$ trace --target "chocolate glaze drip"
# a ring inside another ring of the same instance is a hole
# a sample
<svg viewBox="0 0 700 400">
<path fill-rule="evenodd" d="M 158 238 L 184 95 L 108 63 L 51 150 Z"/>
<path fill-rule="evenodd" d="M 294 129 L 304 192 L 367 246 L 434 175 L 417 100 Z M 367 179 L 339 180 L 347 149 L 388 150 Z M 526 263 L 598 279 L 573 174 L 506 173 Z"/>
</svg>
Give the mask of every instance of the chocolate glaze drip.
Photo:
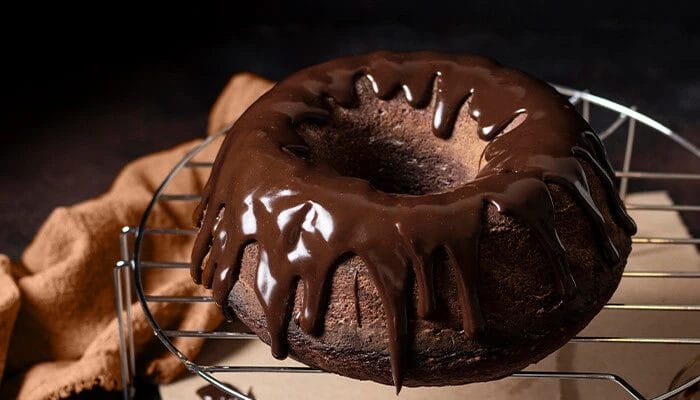
<svg viewBox="0 0 700 400">
<path fill-rule="evenodd" d="M 381 297 L 387 318 L 393 382 L 400 389 L 407 343 L 408 297 L 413 283 L 408 280 L 412 268 L 418 288 L 417 311 L 419 318 L 427 318 L 435 308 L 432 280 L 435 271 L 431 259 L 436 250 L 445 250 L 455 274 L 465 336 L 475 337 L 484 325 L 476 283 L 482 210 L 488 202 L 504 213 L 528 225 L 551 260 L 553 277 L 563 300 L 575 296 L 576 286 L 568 266 L 565 251 L 554 228 L 554 206 L 546 183 L 556 183 L 569 191 L 587 213 L 598 234 L 605 259 L 615 265 L 620 258 L 606 230 L 604 218 L 591 197 L 582 162 L 587 162 L 605 184 L 615 218 L 631 235 L 636 229 L 613 188 L 613 173 L 599 139 L 565 99 L 546 84 L 482 58 L 428 53 L 379 53 L 331 61 L 296 73 L 259 99 L 231 128 L 219 153 L 195 216 L 201 229 L 192 252 L 192 275 L 195 281 L 213 289 L 215 302 L 226 309 L 245 246 L 256 241 L 261 249 L 255 290 L 265 313 L 273 356 L 280 358 L 287 356 L 286 334 L 297 283 L 300 279 L 305 291 L 297 324 L 309 335 L 318 332 L 333 268 L 340 258 L 354 253 L 364 261 Z M 469 114 L 478 124 L 478 136 L 487 142 L 480 171 L 472 181 L 451 191 L 416 196 L 379 192 L 366 181 L 341 175 L 323 163 L 309 161 L 309 149 L 293 127 L 301 122 L 325 123 L 330 117 L 331 102 L 345 108 L 356 105 L 355 80 L 367 77 L 377 98 L 390 100 L 402 90 L 407 101 L 415 108 L 427 107 L 434 92 L 433 135 L 449 138 L 461 107 L 469 100 Z M 524 117 L 520 124 L 506 131 L 513 120 Z"/>
</svg>

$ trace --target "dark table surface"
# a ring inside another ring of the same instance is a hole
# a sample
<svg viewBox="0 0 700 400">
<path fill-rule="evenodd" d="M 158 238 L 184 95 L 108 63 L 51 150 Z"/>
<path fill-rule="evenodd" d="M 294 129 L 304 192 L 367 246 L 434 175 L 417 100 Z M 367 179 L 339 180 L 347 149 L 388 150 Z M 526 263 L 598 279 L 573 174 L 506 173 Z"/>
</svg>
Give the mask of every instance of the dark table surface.
<svg viewBox="0 0 700 400">
<path fill-rule="evenodd" d="M 96 19 L 70 27 L 77 17 L 59 21 L 48 15 L 32 24 L 46 29 L 42 38 L 8 41 L 10 72 L 5 74 L 5 100 L 2 119 L 4 144 L 0 152 L 0 251 L 17 259 L 51 209 L 96 196 L 107 189 L 116 174 L 129 160 L 204 135 L 208 110 L 232 73 L 248 70 L 276 80 L 297 69 L 336 56 L 382 49 L 425 49 L 483 54 L 549 81 L 589 90 L 627 105 L 634 105 L 700 146 L 700 36 L 693 6 L 680 3 L 672 8 L 658 4 L 650 9 L 596 2 L 571 12 L 566 7 L 522 6 L 517 9 L 507 2 L 486 2 L 421 9 L 408 2 L 391 1 L 380 6 L 362 0 L 352 6 L 313 6 L 309 12 L 277 1 L 250 11 L 218 2 L 209 9 L 175 9 L 164 15 L 160 9 L 116 11 L 116 15 L 129 17 L 115 24 Z M 700 171 L 700 164 L 674 145 L 658 147 L 658 143 L 640 136 L 637 149 L 647 154 L 634 169 L 661 164 L 670 171 Z M 677 203 L 698 203 L 698 186 L 683 184 L 671 188 Z M 697 217 L 683 215 L 696 233 L 700 228 Z M 141 396 L 152 397 L 152 392 L 142 388 Z M 649 189 L 653 186 L 637 185 L 631 189 Z"/>
</svg>

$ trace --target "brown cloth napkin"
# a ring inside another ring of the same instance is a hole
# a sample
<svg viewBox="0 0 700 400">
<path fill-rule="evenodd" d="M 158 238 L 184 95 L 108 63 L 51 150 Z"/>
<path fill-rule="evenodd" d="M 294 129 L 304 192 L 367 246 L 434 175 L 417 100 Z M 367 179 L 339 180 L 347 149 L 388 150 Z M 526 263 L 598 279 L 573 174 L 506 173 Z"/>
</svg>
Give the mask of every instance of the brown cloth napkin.
<svg viewBox="0 0 700 400">
<path fill-rule="evenodd" d="M 60 398 L 98 386 L 108 390 L 121 389 L 119 351 L 112 268 L 119 257 L 118 235 L 122 226 L 137 224 L 154 191 L 175 163 L 201 140 L 194 140 L 171 149 L 142 158 L 127 165 L 104 195 L 70 207 L 61 207 L 53 211 L 19 261 L 13 264 L 6 256 L 0 255 L 0 379 L 0 398 L 37 399 Z M 170 382 L 184 372 L 184 366 L 158 343 L 140 308 L 137 304 L 134 309 L 134 334 L 139 373 L 158 382 Z M 209 121 L 209 134 L 216 132 L 234 121 L 256 99 L 271 87 L 272 83 L 246 72 L 233 77 L 212 110 Z M 214 329 L 223 321 L 220 312 L 210 304 L 155 303 L 150 307 L 155 317 L 165 329 Z M 148 271 L 148 293 L 187 296 L 208 294 L 199 286 L 193 285 L 187 271 Z M 164 236 L 149 247 L 149 259 L 187 260 L 190 238 Z M 156 226 L 190 227 L 191 207 L 169 204 L 155 209 L 150 223 Z M 206 180 L 205 172 L 193 169 L 171 185 L 171 190 L 186 193 L 198 193 Z M 203 341 L 190 339 L 176 344 L 189 357 L 194 357 L 200 350 Z"/>
</svg>

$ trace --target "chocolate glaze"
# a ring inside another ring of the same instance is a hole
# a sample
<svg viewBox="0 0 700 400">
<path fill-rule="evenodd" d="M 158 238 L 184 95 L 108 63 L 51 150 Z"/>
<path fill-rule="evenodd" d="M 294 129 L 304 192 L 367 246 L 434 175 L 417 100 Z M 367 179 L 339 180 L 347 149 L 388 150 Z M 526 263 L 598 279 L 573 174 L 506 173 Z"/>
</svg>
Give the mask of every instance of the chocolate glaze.
<svg viewBox="0 0 700 400">
<path fill-rule="evenodd" d="M 225 393 L 215 386 L 210 384 L 205 386 L 198 388 L 196 392 L 197 396 L 202 400 L 235 400 L 238 398 L 229 395 Z M 237 390 L 228 384 L 223 384 L 232 389 Z M 253 398 L 250 392 L 246 395 Z"/>
<path fill-rule="evenodd" d="M 484 323 L 476 283 L 479 242 L 484 204 L 491 203 L 500 211 L 528 225 L 551 260 L 553 276 L 563 300 L 576 295 L 576 284 L 570 272 L 565 251 L 554 228 L 554 206 L 546 183 L 555 183 L 567 189 L 587 213 L 598 234 L 605 259 L 615 266 L 621 260 L 606 230 L 605 220 L 591 197 L 581 162 L 590 163 L 609 193 L 609 204 L 617 221 L 630 235 L 637 230 L 613 188 L 613 173 L 599 139 L 568 102 L 551 87 L 524 74 L 482 58 L 431 53 L 380 53 L 339 59 L 303 70 L 283 81 L 252 105 L 227 134 L 195 214 L 200 230 L 193 249 L 191 274 L 196 282 L 212 289 L 216 303 L 227 311 L 227 298 L 236 280 L 244 247 L 256 241 L 261 249 L 255 290 L 265 314 L 273 356 L 280 358 L 287 356 L 286 334 L 296 285 L 300 279 L 305 291 L 297 323 L 303 331 L 314 335 L 322 324 L 322 314 L 333 269 L 342 256 L 357 255 L 364 261 L 381 297 L 387 318 L 393 382 L 400 389 L 407 346 L 408 299 L 413 283 L 409 279 L 412 268 L 418 289 L 417 310 L 419 318 L 428 318 L 435 307 L 432 256 L 439 249 L 445 249 L 455 274 L 465 336 L 477 336 Z M 416 196 L 379 192 L 364 180 L 341 175 L 324 163 L 310 159 L 310 151 L 294 127 L 301 122 L 325 123 L 334 104 L 344 107 L 356 106 L 355 80 L 367 77 L 377 98 L 390 100 L 401 91 L 413 108 L 427 107 L 434 95 L 433 135 L 449 138 L 461 107 L 469 100 L 468 113 L 478 124 L 478 136 L 487 143 L 478 175 L 470 182 L 453 190 Z M 508 126 L 520 115 L 521 122 L 508 131 Z"/>
</svg>

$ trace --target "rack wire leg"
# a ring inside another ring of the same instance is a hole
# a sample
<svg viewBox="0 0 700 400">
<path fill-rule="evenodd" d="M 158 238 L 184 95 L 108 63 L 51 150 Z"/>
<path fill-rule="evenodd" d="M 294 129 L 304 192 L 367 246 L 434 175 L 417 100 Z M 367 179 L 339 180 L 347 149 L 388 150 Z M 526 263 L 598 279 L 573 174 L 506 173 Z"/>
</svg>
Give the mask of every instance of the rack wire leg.
<svg viewBox="0 0 700 400">
<path fill-rule="evenodd" d="M 121 374 L 121 378 L 123 390 L 123 399 L 128 400 L 133 396 L 132 372 L 131 365 L 128 354 L 131 351 L 127 349 L 126 333 L 124 323 L 124 303 L 122 277 L 123 271 L 128 264 L 120 259 L 114 269 L 115 304 L 117 313 L 118 331 L 120 356 Z"/>
<path fill-rule="evenodd" d="M 630 170 L 630 165 L 632 157 L 633 148 L 635 137 L 636 120 L 630 118 L 628 125 L 628 129 L 623 164 L 623 173 L 628 173 Z M 619 193 L 620 197 L 624 200 L 627 194 L 628 181 L 629 177 L 622 177 L 620 182 Z M 632 111 L 636 109 L 636 107 L 631 107 Z"/>
<path fill-rule="evenodd" d="M 131 293 L 132 289 L 131 285 L 132 275 L 132 258 L 129 249 L 129 236 L 135 233 L 137 229 L 130 227 L 123 227 L 120 237 L 120 248 L 122 260 L 127 261 L 127 263 L 124 269 L 124 292 L 126 300 L 124 304 L 126 311 L 126 329 L 127 333 L 126 337 L 128 346 L 127 347 L 130 370 L 132 374 L 135 372 L 135 353 L 132 320 L 132 298 Z"/>
<path fill-rule="evenodd" d="M 114 271 L 114 292 L 117 315 L 120 356 L 121 374 L 121 378 L 123 390 L 123 398 L 126 400 L 133 398 L 135 390 L 134 391 L 133 381 L 135 370 L 135 354 L 133 334 L 131 302 L 131 255 L 129 249 L 129 236 L 135 233 L 134 228 L 128 227 L 123 227 L 120 234 L 120 259 L 116 264 Z"/>
</svg>

